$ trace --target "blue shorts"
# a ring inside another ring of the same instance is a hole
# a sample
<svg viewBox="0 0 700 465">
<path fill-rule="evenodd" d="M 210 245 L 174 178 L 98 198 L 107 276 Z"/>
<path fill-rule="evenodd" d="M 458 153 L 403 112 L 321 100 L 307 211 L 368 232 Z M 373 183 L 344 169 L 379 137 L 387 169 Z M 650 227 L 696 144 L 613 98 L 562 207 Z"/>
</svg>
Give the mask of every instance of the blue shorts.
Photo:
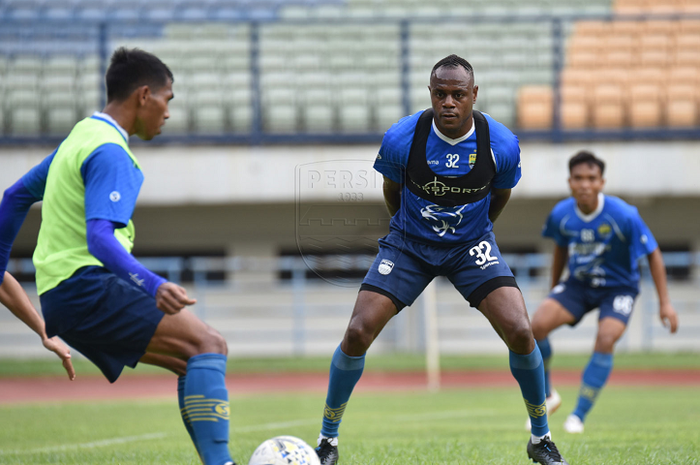
<svg viewBox="0 0 700 465">
<path fill-rule="evenodd" d="M 613 317 L 627 325 L 633 309 L 635 299 L 638 294 L 638 290 L 630 287 L 593 288 L 575 279 L 568 279 L 553 288 L 548 297 L 558 301 L 575 319 L 571 326 L 578 324 L 585 314 L 600 307 L 599 321 L 606 317 Z"/>
<path fill-rule="evenodd" d="M 156 308 L 155 299 L 102 267 L 91 266 L 79 269 L 73 276 L 53 289 L 41 295 L 40 299 L 48 336 L 52 337 L 57 335 L 95 364 L 110 382 L 115 382 L 125 366 L 134 368 L 143 355 L 160 322 L 165 314 Z"/>
<path fill-rule="evenodd" d="M 517 287 L 513 274 L 503 259 L 496 244 L 494 235 L 491 231 L 472 243 L 456 246 L 437 246 L 411 240 L 395 230 L 379 240 L 379 252 L 362 283 L 361 290 L 370 290 L 387 296 L 394 302 L 398 310 L 411 305 L 431 281 L 437 276 L 446 276 L 472 307 L 477 307 L 488 294 L 499 287 Z"/>
</svg>

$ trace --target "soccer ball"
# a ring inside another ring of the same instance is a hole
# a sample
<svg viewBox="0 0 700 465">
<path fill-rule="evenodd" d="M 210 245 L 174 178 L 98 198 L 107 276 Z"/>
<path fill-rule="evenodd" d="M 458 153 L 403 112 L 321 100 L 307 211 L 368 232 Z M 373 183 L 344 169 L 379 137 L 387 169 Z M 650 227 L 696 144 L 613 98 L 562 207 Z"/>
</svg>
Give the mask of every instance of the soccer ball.
<svg viewBox="0 0 700 465">
<path fill-rule="evenodd" d="M 265 441 L 256 449 L 251 458 L 248 465 L 320 465 L 320 461 L 314 449 L 302 440 L 292 436 L 279 436 Z"/>
</svg>

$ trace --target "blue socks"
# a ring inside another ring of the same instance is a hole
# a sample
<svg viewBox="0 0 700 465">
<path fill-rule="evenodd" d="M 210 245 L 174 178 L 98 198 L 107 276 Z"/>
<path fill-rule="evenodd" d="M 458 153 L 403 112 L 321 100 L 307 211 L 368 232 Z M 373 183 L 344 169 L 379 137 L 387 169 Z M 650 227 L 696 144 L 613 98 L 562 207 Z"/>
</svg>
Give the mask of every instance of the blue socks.
<svg viewBox="0 0 700 465">
<path fill-rule="evenodd" d="M 548 338 L 536 341 L 540 351 L 544 363 L 545 383 L 545 393 L 548 398 L 551 394 L 550 369 L 550 365 L 552 353 L 552 349 Z"/>
<path fill-rule="evenodd" d="M 196 449 L 205 465 L 222 465 L 228 462 L 233 462 L 228 451 L 229 427 L 229 409 L 228 394 L 225 384 L 226 356 L 221 354 L 208 353 L 194 356 L 190 358 L 187 364 L 187 373 L 184 383 L 184 414 L 185 422 L 190 424 L 192 430 L 190 434 L 194 436 Z"/>
<path fill-rule="evenodd" d="M 180 409 L 180 413 L 187 431 L 191 438 L 194 445 L 197 450 L 199 456 L 199 452 L 192 427 L 187 415 L 185 407 L 185 390 L 186 376 L 178 376 L 178 401 Z"/>
<path fill-rule="evenodd" d="M 605 385 L 613 366 L 613 355 L 598 352 L 594 352 L 590 360 L 583 373 L 583 377 L 576 408 L 573 413 L 583 421 L 588 412 L 592 407 L 601 388 Z"/>
<path fill-rule="evenodd" d="M 339 346 L 333 356 L 330 369 L 329 384 L 321 432 L 322 436 L 333 438 L 338 436 L 338 430 L 346 405 L 355 386 L 362 374 L 364 367 L 365 355 L 354 357 L 346 355 Z"/>
<path fill-rule="evenodd" d="M 534 436 L 543 436 L 549 433 L 549 429 L 547 419 L 545 388 L 544 366 L 541 354 L 537 345 L 534 350 L 528 355 L 519 355 L 510 350 L 510 364 L 511 372 L 519 384 L 531 421 L 531 431 Z"/>
</svg>

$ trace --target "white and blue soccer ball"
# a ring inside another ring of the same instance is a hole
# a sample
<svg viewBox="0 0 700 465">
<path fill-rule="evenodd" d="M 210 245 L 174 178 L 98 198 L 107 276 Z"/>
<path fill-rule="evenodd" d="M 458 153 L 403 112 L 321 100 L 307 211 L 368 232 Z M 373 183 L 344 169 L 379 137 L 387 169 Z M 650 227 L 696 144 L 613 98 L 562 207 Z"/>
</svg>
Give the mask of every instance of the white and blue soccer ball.
<svg viewBox="0 0 700 465">
<path fill-rule="evenodd" d="M 279 436 L 264 441 L 255 451 L 251 457 L 248 465 L 320 465 L 320 461 L 314 449 L 302 440 L 296 437 L 290 436 Z"/>
</svg>

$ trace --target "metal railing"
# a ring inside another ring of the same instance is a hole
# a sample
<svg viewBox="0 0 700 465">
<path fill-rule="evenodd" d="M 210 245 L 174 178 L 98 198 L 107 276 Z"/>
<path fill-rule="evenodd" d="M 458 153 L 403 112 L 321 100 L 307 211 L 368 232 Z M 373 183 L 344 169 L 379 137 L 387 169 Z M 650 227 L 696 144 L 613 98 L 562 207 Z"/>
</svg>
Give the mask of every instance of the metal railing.
<svg viewBox="0 0 700 465">
<path fill-rule="evenodd" d="M 347 281 L 344 285 L 313 278 L 309 268 L 309 260 L 293 257 L 269 258 L 226 258 L 196 257 L 192 258 L 142 258 L 143 264 L 177 283 L 185 272 L 193 273 L 194 281 L 183 283 L 198 301 L 193 309 L 201 318 L 220 331 L 227 338 L 232 355 L 316 355 L 330 353 L 343 335 L 360 282 Z M 700 350 L 700 253 L 664 253 L 666 266 L 688 271 L 686 279 L 669 281 L 672 301 L 680 316 L 681 330 L 671 337 L 659 322 L 656 294 L 646 265 L 643 260 L 641 291 L 628 331 L 619 343 L 620 350 L 634 351 L 647 350 Z M 440 352 L 454 354 L 484 352 L 500 353 L 503 349 L 502 343 L 483 316 L 469 306 L 446 279 L 438 278 L 437 283 L 437 321 Z M 391 321 L 373 347 L 376 352 L 414 352 L 424 350 L 426 341 L 423 329 L 423 302 L 419 299 L 411 308 L 403 311 Z M 503 256 L 515 272 L 529 311 L 534 312 L 547 294 L 549 285 L 548 268 L 550 257 L 545 254 L 505 255 Z M 0 355 L 44 355 L 31 332 L 7 312 L 0 312 Z M 565 328 L 554 333 L 552 339 L 558 350 L 572 352 L 589 351 L 595 334 L 597 318 L 588 315 L 575 331 Z M 34 270 L 29 259 L 12 259 L 7 271 L 28 274 Z M 328 269 L 337 269 L 338 264 L 349 263 L 340 256 L 337 261 L 327 257 L 323 262 Z M 355 258 L 355 263 L 364 270 L 373 257 Z M 36 288 L 29 284 L 25 287 L 37 306 Z M 210 274 L 223 274 L 227 279 L 209 279 Z M 284 271 L 291 279 L 280 278 Z"/>
</svg>

